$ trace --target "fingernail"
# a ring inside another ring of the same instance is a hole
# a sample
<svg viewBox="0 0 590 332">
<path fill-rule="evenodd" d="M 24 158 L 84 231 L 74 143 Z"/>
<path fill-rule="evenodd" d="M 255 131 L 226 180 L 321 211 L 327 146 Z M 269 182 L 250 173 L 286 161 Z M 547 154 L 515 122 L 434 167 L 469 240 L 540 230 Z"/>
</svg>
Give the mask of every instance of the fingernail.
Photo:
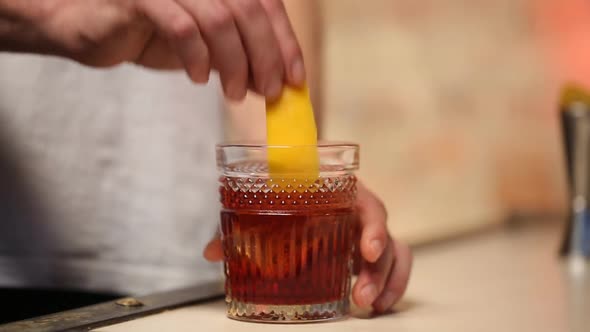
<svg viewBox="0 0 590 332">
<path fill-rule="evenodd" d="M 377 305 L 378 309 L 382 311 L 388 310 L 393 304 L 394 300 L 395 300 L 396 296 L 391 290 L 386 290 L 381 296 Z"/>
<path fill-rule="evenodd" d="M 378 239 L 375 239 L 370 242 L 370 246 L 376 259 L 377 258 L 382 255 L 382 253 L 385 248 L 384 242 Z"/>
<path fill-rule="evenodd" d="M 293 78 L 295 84 L 303 84 L 305 80 L 305 68 L 302 60 L 301 59 L 297 59 L 292 65 L 291 70 L 291 74 Z"/>
<path fill-rule="evenodd" d="M 360 294 L 364 303 L 363 307 L 364 306 L 370 306 L 375 300 L 378 295 L 376 286 L 373 284 L 368 284 L 361 289 L 361 293 Z"/>
<path fill-rule="evenodd" d="M 194 82 L 200 84 L 204 84 L 208 82 L 209 80 L 209 72 L 205 72 L 197 70 L 193 70 L 195 71 L 192 71 L 190 75 L 189 75 Z"/>
<path fill-rule="evenodd" d="M 265 94 L 267 98 L 272 99 L 278 98 L 281 92 L 283 87 L 283 83 L 280 75 L 274 75 L 268 82 L 265 89 Z"/>
</svg>

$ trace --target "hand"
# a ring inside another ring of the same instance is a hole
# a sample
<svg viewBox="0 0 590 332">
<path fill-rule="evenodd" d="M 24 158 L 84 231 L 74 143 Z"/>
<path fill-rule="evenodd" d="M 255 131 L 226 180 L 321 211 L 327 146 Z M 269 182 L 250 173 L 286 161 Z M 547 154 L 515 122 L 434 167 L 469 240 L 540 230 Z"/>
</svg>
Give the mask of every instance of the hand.
<svg viewBox="0 0 590 332">
<path fill-rule="evenodd" d="M 387 214 L 383 203 L 370 191 L 363 185 L 359 183 L 358 188 L 358 195 L 356 205 L 359 213 L 360 227 L 361 231 L 359 241 L 357 245 L 359 255 L 355 258 L 356 264 L 360 269 L 358 279 L 352 290 L 352 298 L 359 307 L 372 307 L 379 312 L 387 311 L 402 298 L 408 285 L 412 262 L 412 256 L 409 247 L 405 244 L 395 240 L 390 236 L 386 226 Z M 204 252 L 205 258 L 211 261 L 223 261 L 223 252 L 220 238 L 217 236 L 209 243 Z"/>
<path fill-rule="evenodd" d="M 207 82 L 212 69 L 219 71 L 225 94 L 231 99 L 238 100 L 244 98 L 248 88 L 271 99 L 278 97 L 285 82 L 297 86 L 304 83 L 305 73 L 301 50 L 281 0 L 86 0 L 82 1 L 62 0 L 29 1 L 30 6 L 43 6 L 43 9 L 29 10 L 28 20 L 33 21 L 36 29 L 39 52 L 66 56 L 86 65 L 100 67 L 116 65 L 125 62 L 131 62 L 157 69 L 175 69 L 184 68 L 194 82 L 202 83 Z"/>
<path fill-rule="evenodd" d="M 407 245 L 392 238 L 387 229 L 387 212 L 383 203 L 369 190 L 363 184 L 359 182 L 357 200 L 356 204 L 359 214 L 361 233 L 357 248 L 361 248 L 356 261 L 360 267 L 360 272 L 357 281 L 352 290 L 353 299 L 359 307 L 372 307 L 379 312 L 387 311 L 403 297 L 408 284 L 413 260 L 411 252 Z"/>
</svg>

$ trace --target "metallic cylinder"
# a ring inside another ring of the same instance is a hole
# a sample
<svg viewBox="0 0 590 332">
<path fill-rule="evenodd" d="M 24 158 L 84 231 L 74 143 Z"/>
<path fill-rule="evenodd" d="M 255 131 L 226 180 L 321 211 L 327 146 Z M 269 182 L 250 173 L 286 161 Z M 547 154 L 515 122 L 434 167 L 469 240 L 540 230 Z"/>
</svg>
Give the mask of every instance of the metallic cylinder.
<svg viewBox="0 0 590 332">
<path fill-rule="evenodd" d="M 572 256 L 590 258 L 590 134 L 590 104 L 581 100 L 572 100 L 563 106 L 561 117 L 565 153 L 570 191 L 570 205 L 568 213 L 568 225 L 562 253 Z"/>
</svg>

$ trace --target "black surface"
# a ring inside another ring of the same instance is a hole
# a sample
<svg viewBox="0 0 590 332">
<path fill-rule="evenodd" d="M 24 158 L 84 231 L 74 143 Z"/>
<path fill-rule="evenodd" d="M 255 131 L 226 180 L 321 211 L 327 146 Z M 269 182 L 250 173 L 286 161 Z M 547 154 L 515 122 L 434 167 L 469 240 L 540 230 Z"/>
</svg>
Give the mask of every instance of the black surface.
<svg viewBox="0 0 590 332">
<path fill-rule="evenodd" d="M 5 324 L 11 322 L 55 313 L 78 308 L 109 301 L 122 297 L 120 294 L 105 294 L 68 290 L 29 289 L 9 288 L 0 288 L 0 324 Z"/>
<path fill-rule="evenodd" d="M 110 301 L 77 309 L 57 313 L 11 323 L 0 326 L 0 332 L 26 331 L 33 332 L 64 331 L 82 331 L 126 321 L 167 310 L 187 305 L 194 304 L 223 297 L 223 286 L 221 282 L 214 282 L 183 289 L 135 298 L 143 305 L 132 307 L 119 306 L 115 301 Z"/>
</svg>

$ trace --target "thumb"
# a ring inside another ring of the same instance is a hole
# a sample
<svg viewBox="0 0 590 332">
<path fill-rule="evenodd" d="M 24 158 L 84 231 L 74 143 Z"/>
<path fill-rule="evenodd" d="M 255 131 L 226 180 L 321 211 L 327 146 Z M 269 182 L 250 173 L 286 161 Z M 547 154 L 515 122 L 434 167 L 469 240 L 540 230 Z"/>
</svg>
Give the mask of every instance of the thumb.
<svg viewBox="0 0 590 332">
<path fill-rule="evenodd" d="M 222 261 L 224 257 L 221 240 L 219 236 L 215 236 L 208 244 L 204 250 L 203 254 L 205 258 L 206 259 L 211 262 L 217 262 Z"/>
<path fill-rule="evenodd" d="M 388 241 L 389 234 L 387 228 L 387 212 L 383 203 L 370 191 L 359 182 L 358 187 L 357 203 L 356 203 L 361 230 L 360 241 L 360 252 L 362 257 L 367 261 L 371 263 L 377 262 L 386 248 Z"/>
</svg>

